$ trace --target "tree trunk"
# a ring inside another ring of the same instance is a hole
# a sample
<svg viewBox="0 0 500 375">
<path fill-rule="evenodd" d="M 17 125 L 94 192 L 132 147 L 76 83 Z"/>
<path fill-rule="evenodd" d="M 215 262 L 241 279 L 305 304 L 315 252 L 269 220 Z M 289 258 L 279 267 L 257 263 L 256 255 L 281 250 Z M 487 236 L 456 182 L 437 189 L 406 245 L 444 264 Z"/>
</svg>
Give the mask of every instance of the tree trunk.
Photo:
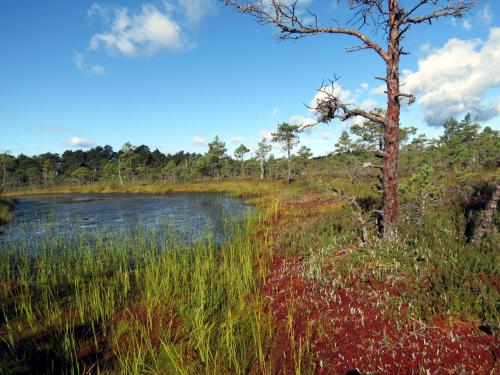
<svg viewBox="0 0 500 375">
<path fill-rule="evenodd" d="M 493 224 L 493 218 L 494 214 L 497 209 L 498 201 L 500 198 L 500 183 L 497 183 L 496 188 L 491 197 L 486 207 L 481 216 L 480 222 L 475 229 L 472 237 L 470 241 L 471 243 L 475 244 L 479 243 L 486 232 Z"/>
<path fill-rule="evenodd" d="M 291 148 L 289 147 L 287 151 L 288 151 L 288 163 L 287 168 L 288 166 L 287 177 L 287 184 L 290 184 L 291 178 Z"/>
<path fill-rule="evenodd" d="M 260 160 L 260 179 L 263 180 L 265 179 L 265 171 L 264 160 L 262 157 Z"/>
<path fill-rule="evenodd" d="M 2 194 L 5 188 L 6 182 L 6 163 L 3 163 L 2 167 L 3 173 L 2 185 L 0 187 L 0 195 Z"/>
<path fill-rule="evenodd" d="M 120 185 L 124 186 L 123 185 L 123 179 L 121 173 L 121 163 L 119 158 L 118 161 L 118 174 Z"/>
<path fill-rule="evenodd" d="M 382 208 L 382 235 L 385 240 L 395 240 L 397 233 L 397 221 L 399 208 L 398 199 L 398 163 L 399 141 L 400 104 L 399 63 L 400 56 L 399 35 L 399 11 L 398 0 L 389 0 L 390 20 L 389 48 L 386 77 L 388 102 L 384 135 L 384 151 L 382 155 L 382 185 L 383 189 Z"/>
</svg>

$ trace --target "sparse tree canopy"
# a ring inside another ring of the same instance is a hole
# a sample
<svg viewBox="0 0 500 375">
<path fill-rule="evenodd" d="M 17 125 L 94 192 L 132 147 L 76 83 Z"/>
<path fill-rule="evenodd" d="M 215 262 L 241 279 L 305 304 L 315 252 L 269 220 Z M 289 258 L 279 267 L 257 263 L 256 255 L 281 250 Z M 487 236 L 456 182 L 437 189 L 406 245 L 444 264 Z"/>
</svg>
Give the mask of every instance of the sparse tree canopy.
<svg viewBox="0 0 500 375">
<path fill-rule="evenodd" d="M 256 156 L 259 161 L 260 167 L 260 176 L 261 180 L 265 179 L 266 175 L 266 160 L 267 156 L 273 147 L 271 145 L 267 143 L 265 138 L 264 138 L 258 143 L 258 147 L 255 152 Z"/>
<path fill-rule="evenodd" d="M 304 174 L 307 174 L 307 172 L 309 161 L 313 154 L 312 155 L 311 149 L 306 146 L 302 146 L 297 153 L 297 155 L 301 162 Z"/>
<path fill-rule="evenodd" d="M 299 143 L 298 134 L 300 131 L 299 126 L 295 125 L 291 125 L 286 123 L 278 124 L 278 128 L 276 133 L 272 133 L 272 137 L 273 142 L 281 143 L 283 149 L 287 154 L 288 161 L 288 165 L 287 182 L 290 183 L 291 179 L 291 152 L 294 147 Z"/>
<path fill-rule="evenodd" d="M 7 152 L 3 152 L 5 153 L 0 153 L 0 173 L 2 173 L 2 177 L 0 181 L 0 195 L 2 194 L 5 188 L 7 179 L 7 166 L 8 162 L 12 159 L 12 156 Z"/>
<path fill-rule="evenodd" d="M 338 141 L 335 145 L 336 149 L 335 150 L 337 154 L 348 154 L 352 153 L 355 149 L 355 145 L 348 133 L 347 131 L 343 131 L 340 136 Z"/>
<path fill-rule="evenodd" d="M 287 152 L 291 151 L 299 142 L 298 135 L 299 131 L 299 126 L 295 125 L 290 125 L 286 123 L 278 124 L 277 132 L 272 133 L 272 137 L 273 142 L 281 143 L 284 151 Z"/>
<path fill-rule="evenodd" d="M 246 154 L 251 151 L 244 145 L 242 143 L 234 152 L 235 157 L 240 160 L 243 161 L 245 154 Z"/>
<path fill-rule="evenodd" d="M 312 155 L 311 149 L 306 146 L 302 146 L 299 150 L 298 153 L 299 157 L 306 161 L 310 159 L 311 158 L 313 154 Z"/>
<path fill-rule="evenodd" d="M 208 150 L 206 156 L 209 166 L 213 172 L 214 176 L 218 180 L 220 176 L 220 170 L 222 165 L 222 161 L 225 156 L 227 150 L 224 142 L 221 141 L 217 135 L 216 135 L 213 141 L 208 144 Z"/>
<path fill-rule="evenodd" d="M 380 153 L 382 160 L 381 164 L 383 193 L 382 202 L 382 234 L 385 239 L 396 239 L 399 204 L 398 203 L 398 173 L 400 110 L 401 103 L 404 99 L 411 104 L 416 100 L 411 93 L 401 92 L 399 67 L 401 56 L 407 53 L 401 43 L 410 29 L 417 24 L 428 24 L 445 17 L 462 17 L 481 1 L 477 0 L 416 0 L 403 2 L 399 0 L 361 0 L 337 1 L 341 5 L 346 6 L 353 16 L 344 22 L 334 15 L 325 16 L 314 12 L 314 9 L 303 9 L 298 1 L 278 0 L 224 0 L 225 4 L 233 7 L 241 13 L 251 15 L 260 24 L 271 24 L 278 28 L 280 39 L 298 39 L 309 36 L 322 34 L 327 35 L 344 35 L 358 41 L 359 45 L 349 48 L 348 52 L 371 50 L 382 60 L 386 67 L 385 77 L 375 77 L 385 82 L 388 105 L 384 115 L 376 111 L 367 111 L 351 103 L 345 102 L 336 83 L 336 78 L 331 81 L 331 87 L 322 86 L 320 90 L 321 94 L 313 109 L 318 113 L 318 123 L 327 123 L 336 119 L 344 121 L 360 116 L 383 127 L 384 131 L 383 149 Z M 334 19 L 331 25 L 322 23 L 325 19 Z M 371 38 L 367 33 L 371 30 L 376 38 Z M 304 127 L 317 125 L 311 124 Z"/>
<path fill-rule="evenodd" d="M 244 165 L 244 155 L 251 151 L 244 145 L 242 143 L 234 152 L 235 158 L 239 160 L 240 161 L 241 173 L 244 177 L 245 174 Z"/>
</svg>

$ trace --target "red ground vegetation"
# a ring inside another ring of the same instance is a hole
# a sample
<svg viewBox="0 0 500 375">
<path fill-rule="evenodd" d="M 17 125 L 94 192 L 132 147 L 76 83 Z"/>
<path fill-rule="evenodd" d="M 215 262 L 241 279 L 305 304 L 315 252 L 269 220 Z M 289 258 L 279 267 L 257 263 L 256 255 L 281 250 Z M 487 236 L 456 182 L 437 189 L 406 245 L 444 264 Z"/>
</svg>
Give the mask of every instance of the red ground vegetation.
<svg viewBox="0 0 500 375">
<path fill-rule="evenodd" d="M 378 283 L 357 282 L 351 288 L 335 290 L 303 277 L 304 263 L 296 258 L 281 258 L 274 259 L 264 290 L 276 332 L 270 355 L 277 373 L 293 373 L 300 354 L 303 372 L 308 370 L 317 374 L 365 374 L 369 373 L 386 374 L 417 374 L 421 373 L 444 374 L 500 374 L 499 360 L 500 352 L 499 337 L 485 334 L 473 322 L 462 322 L 449 325 L 439 320 L 426 324 L 404 315 L 404 306 L 399 313 L 391 308 L 383 296 L 393 292 Z"/>
</svg>

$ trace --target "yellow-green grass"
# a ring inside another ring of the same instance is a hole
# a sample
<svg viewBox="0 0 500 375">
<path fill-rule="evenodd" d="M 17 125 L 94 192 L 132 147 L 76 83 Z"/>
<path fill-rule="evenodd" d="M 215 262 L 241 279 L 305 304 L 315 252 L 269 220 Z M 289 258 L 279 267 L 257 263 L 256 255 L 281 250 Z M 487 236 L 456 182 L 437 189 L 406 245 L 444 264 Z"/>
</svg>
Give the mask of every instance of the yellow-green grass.
<svg viewBox="0 0 500 375">
<path fill-rule="evenodd" d="M 226 192 L 238 197 L 261 197 L 273 194 L 285 199 L 299 193 L 307 193 L 312 190 L 326 192 L 330 187 L 353 193 L 361 191 L 365 193 L 370 192 L 369 184 L 352 184 L 347 179 L 337 178 L 328 178 L 318 179 L 312 178 L 298 180 L 289 185 L 283 180 L 269 180 L 247 179 L 223 180 L 217 181 L 213 180 L 177 182 L 128 182 L 123 185 L 103 182 L 81 185 L 66 185 L 44 188 L 12 188 L 5 191 L 5 196 L 17 196 L 43 194 L 74 193 L 134 193 L 163 194 L 197 192 Z"/>
<path fill-rule="evenodd" d="M 0 359 L 0 373 L 43 371 L 62 373 L 110 372 L 127 374 L 170 373 L 190 374 L 199 372 L 214 374 L 273 373 L 265 359 L 266 348 L 272 333 L 258 288 L 266 273 L 269 245 L 267 236 L 259 233 L 276 208 L 272 208 L 249 217 L 241 223 L 227 223 L 233 232 L 232 239 L 220 247 L 214 244 L 209 233 L 207 240 L 191 245 L 184 245 L 177 242 L 173 233 L 160 240 L 154 229 L 138 227 L 126 236 L 107 237 L 103 235 L 94 240 L 83 236 L 47 238 L 40 245 L 38 254 L 33 254 L 27 243 L 15 244 L 0 252 Z"/>
<path fill-rule="evenodd" d="M 9 196 L 43 194 L 70 193 L 135 193 L 164 194 L 190 192 L 230 192 L 238 195 L 242 195 L 250 196 L 263 193 L 272 190 L 280 189 L 284 184 L 280 181 L 239 180 L 228 180 L 220 181 L 209 180 L 205 181 L 181 182 L 172 183 L 164 182 L 130 182 L 123 185 L 112 183 L 98 183 L 82 185 L 67 185 L 45 188 L 28 188 L 10 189 L 4 193 Z"/>
<path fill-rule="evenodd" d="M 275 251 L 299 257 L 305 261 L 305 278 L 331 285 L 332 289 L 349 285 L 367 273 L 381 280 L 403 280 L 410 287 L 395 298 L 394 306 L 409 305 L 414 318 L 428 319 L 436 314 L 450 314 L 459 318 L 475 319 L 492 323 L 498 322 L 499 294 L 495 285 L 499 272 L 493 239 L 485 241 L 482 247 L 467 246 L 461 232 L 460 212 L 438 212 L 429 216 L 418 226 L 401 223 L 401 240 L 395 244 L 382 243 L 373 234 L 366 246 L 344 257 L 335 257 L 336 250 L 346 246 L 357 247 L 360 225 L 347 200 L 339 198 L 331 189 L 361 198 L 367 205 L 364 215 L 368 216 L 377 197 L 372 191 L 371 183 L 353 184 L 345 179 L 317 179 L 313 181 L 296 181 L 289 187 L 282 181 L 266 181 L 246 180 L 166 184 L 92 185 L 25 191 L 10 191 L 12 195 L 43 193 L 121 192 L 128 193 L 224 192 L 249 199 L 261 208 L 256 215 L 233 227 L 234 234 L 231 240 L 219 248 L 210 241 L 188 246 L 176 243 L 174 236 L 158 245 L 153 231 L 139 228 L 123 238 L 100 237 L 95 241 L 81 237 L 47 239 L 41 246 L 41 253 L 35 257 L 21 244 L 0 256 L 0 327 L 2 370 L 18 365 L 20 369 L 41 353 L 66 372 L 185 374 L 274 373 L 273 363 L 267 357 L 274 329 L 264 308 L 266 301 L 259 291 Z M 297 373 L 306 373 L 311 364 L 306 361 L 309 342 L 299 342 L 291 352 Z"/>
<path fill-rule="evenodd" d="M 157 244 L 155 231 L 139 228 L 125 237 L 106 237 L 105 232 L 95 240 L 79 236 L 47 238 L 37 246 L 39 253 L 34 255 L 28 245 L 22 241 L 0 252 L 0 328 L 1 350 L 0 372 L 31 371 L 30 363 L 38 361 L 61 372 L 81 373 L 89 370 L 114 373 L 193 373 L 198 372 L 218 374 L 249 373 L 273 373 L 272 364 L 265 358 L 272 340 L 273 329 L 265 312 L 263 296 L 259 292 L 261 282 L 267 274 L 267 266 L 272 259 L 276 239 L 307 218 L 304 199 L 320 199 L 332 196 L 323 185 L 300 182 L 288 187 L 282 182 L 226 181 L 217 183 L 131 185 L 123 187 L 96 185 L 72 188 L 50 189 L 49 193 L 91 192 L 166 193 L 192 191 L 224 191 L 236 196 L 249 197 L 260 206 L 258 213 L 239 224 L 232 223 L 233 233 L 232 239 L 219 248 L 209 240 L 188 246 L 177 243 L 173 235 Z M 321 215 L 321 210 L 332 208 L 323 204 L 313 215 Z M 38 190 L 22 192 L 28 194 L 42 192 Z M 283 207 L 297 204 L 296 208 Z"/>
</svg>

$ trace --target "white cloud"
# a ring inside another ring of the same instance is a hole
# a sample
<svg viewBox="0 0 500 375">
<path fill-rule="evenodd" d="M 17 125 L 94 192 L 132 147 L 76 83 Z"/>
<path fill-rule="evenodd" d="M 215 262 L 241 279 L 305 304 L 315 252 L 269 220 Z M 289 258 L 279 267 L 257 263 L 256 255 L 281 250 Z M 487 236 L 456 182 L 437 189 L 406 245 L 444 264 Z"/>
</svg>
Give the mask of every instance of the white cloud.
<svg viewBox="0 0 500 375">
<path fill-rule="evenodd" d="M 482 9 L 479 14 L 480 19 L 484 22 L 483 23 L 487 25 L 490 24 L 493 18 L 493 15 L 491 9 L 489 5 L 485 5 Z"/>
<path fill-rule="evenodd" d="M 83 54 L 76 52 L 74 54 L 73 60 L 74 64 L 79 70 L 83 70 L 84 68 L 85 59 L 83 55 Z"/>
<path fill-rule="evenodd" d="M 74 64 L 77 68 L 79 70 L 92 76 L 100 76 L 105 74 L 105 68 L 101 65 L 97 64 L 90 66 L 86 65 L 86 60 L 84 55 L 78 52 L 75 52 L 74 55 L 73 60 Z"/>
<path fill-rule="evenodd" d="M 85 138 L 75 137 L 71 137 L 66 143 L 67 146 L 76 147 L 89 148 L 95 146 L 95 142 L 91 140 Z"/>
<path fill-rule="evenodd" d="M 239 136 L 235 136 L 231 138 L 231 141 L 234 143 L 239 143 L 244 141 L 245 139 L 243 137 Z"/>
<path fill-rule="evenodd" d="M 318 122 L 314 119 L 299 115 L 295 115 L 291 117 L 289 121 L 292 125 L 297 125 L 301 127 L 303 126 L 312 125 Z"/>
<path fill-rule="evenodd" d="M 425 120 L 431 125 L 438 126 L 447 118 L 460 115 L 467 111 L 476 110 L 483 122 L 500 114 L 500 103 L 486 103 L 485 98 L 487 93 L 490 89 L 500 86 L 500 28 L 491 28 L 488 39 L 484 41 L 477 39 L 466 40 L 450 39 L 444 46 L 418 62 L 418 69 L 415 73 L 406 71 L 404 91 L 417 95 L 417 102 L 423 109 Z"/>
<path fill-rule="evenodd" d="M 197 145 L 204 145 L 205 143 L 205 138 L 201 136 L 194 136 L 192 140 L 193 143 Z"/>
<path fill-rule="evenodd" d="M 273 137 L 271 132 L 266 129 L 261 129 L 259 133 L 260 139 L 264 139 L 268 141 L 271 141 Z"/>
<path fill-rule="evenodd" d="M 373 95 L 386 95 L 386 92 L 387 88 L 385 84 L 382 84 L 370 90 L 370 93 Z"/>
<path fill-rule="evenodd" d="M 187 46 L 182 36 L 180 25 L 172 18 L 168 8 L 164 9 L 160 9 L 152 4 L 144 4 L 139 13 L 130 15 L 128 9 L 124 7 L 117 7 L 109 9 L 99 8 L 90 12 L 91 15 L 104 13 L 107 15 L 112 13 L 113 19 L 109 30 L 101 33 L 96 34 L 91 38 L 90 47 L 93 50 L 97 50 L 102 47 L 110 54 L 118 53 L 131 57 L 141 54 L 153 54 L 161 49 L 165 49 L 176 50 Z"/>
<path fill-rule="evenodd" d="M 326 144 L 330 143 L 326 140 L 322 138 L 320 139 L 310 138 L 306 138 L 308 139 L 302 139 L 301 142 L 304 145 L 310 145 L 312 146 L 320 144 Z"/>
<path fill-rule="evenodd" d="M 426 43 L 421 45 L 420 44 L 419 51 L 422 53 L 427 54 L 431 52 L 432 52 L 432 47 L 430 43 Z"/>
<path fill-rule="evenodd" d="M 187 20 L 191 25 L 195 25 L 199 23 L 202 19 L 214 9 L 214 0 L 178 0 L 178 4 L 182 10 Z"/>
<path fill-rule="evenodd" d="M 468 31 L 471 30 L 472 26 L 471 22 L 468 20 L 463 20 L 462 27 L 466 30 Z"/>
<path fill-rule="evenodd" d="M 95 64 L 97 65 L 92 65 L 90 68 L 90 74 L 96 76 L 100 76 L 105 74 L 105 70 L 103 66 L 99 65 Z"/>
<path fill-rule="evenodd" d="M 361 89 L 366 90 L 369 88 L 369 84 L 367 83 L 362 83 L 360 86 Z"/>
<path fill-rule="evenodd" d="M 108 15 L 109 13 L 109 9 L 97 3 L 93 3 L 87 11 L 87 16 L 91 19 L 97 16 L 98 16 L 105 22 L 109 22 L 110 20 Z"/>
<path fill-rule="evenodd" d="M 377 101 L 373 99 L 369 98 L 368 98 L 361 103 L 360 107 L 365 110 L 368 111 L 370 111 L 374 109 L 379 106 Z"/>
<path fill-rule="evenodd" d="M 274 107 L 271 112 L 272 116 L 277 116 L 280 112 L 279 108 L 275 107 Z"/>
<path fill-rule="evenodd" d="M 326 140 L 331 140 L 332 136 L 332 133 L 328 131 L 324 131 L 320 133 L 320 135 L 321 139 Z"/>
</svg>

